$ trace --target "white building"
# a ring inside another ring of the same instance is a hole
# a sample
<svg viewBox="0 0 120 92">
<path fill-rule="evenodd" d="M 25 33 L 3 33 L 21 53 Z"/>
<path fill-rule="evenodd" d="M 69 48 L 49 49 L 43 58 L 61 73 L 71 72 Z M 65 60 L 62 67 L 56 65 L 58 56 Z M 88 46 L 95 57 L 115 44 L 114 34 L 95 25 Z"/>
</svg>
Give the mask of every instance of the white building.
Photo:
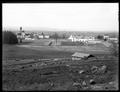
<svg viewBox="0 0 120 92">
<path fill-rule="evenodd" d="M 42 35 L 38 35 L 39 38 L 44 38 L 44 36 Z"/>
<path fill-rule="evenodd" d="M 44 39 L 42 38 L 47 38 L 48 40 L 49 36 L 50 35 L 38 35 L 39 38 Z"/>
<path fill-rule="evenodd" d="M 23 31 L 21 32 L 22 38 L 25 38 L 25 32 Z"/>
<path fill-rule="evenodd" d="M 18 33 L 17 34 L 17 38 L 19 38 L 24 39 L 25 37 L 25 32 L 20 32 Z"/>
<path fill-rule="evenodd" d="M 79 41 L 84 42 L 91 41 L 95 40 L 95 38 L 91 36 L 88 37 L 84 36 L 86 37 L 80 36 L 75 36 L 71 35 L 68 39 L 72 41 L 73 42 Z"/>
<path fill-rule="evenodd" d="M 73 40 L 75 38 L 71 35 L 68 39 Z"/>
<path fill-rule="evenodd" d="M 109 39 L 109 36 L 104 36 L 103 35 L 104 39 Z"/>
<path fill-rule="evenodd" d="M 46 35 L 43 37 L 48 38 L 49 38 L 49 35 Z"/>
<path fill-rule="evenodd" d="M 29 33 L 25 33 L 25 38 L 30 38 L 30 34 Z"/>
<path fill-rule="evenodd" d="M 117 38 L 109 38 L 109 40 L 117 41 L 119 39 Z"/>
<path fill-rule="evenodd" d="M 25 40 L 34 40 L 31 38 L 25 38 Z"/>
</svg>

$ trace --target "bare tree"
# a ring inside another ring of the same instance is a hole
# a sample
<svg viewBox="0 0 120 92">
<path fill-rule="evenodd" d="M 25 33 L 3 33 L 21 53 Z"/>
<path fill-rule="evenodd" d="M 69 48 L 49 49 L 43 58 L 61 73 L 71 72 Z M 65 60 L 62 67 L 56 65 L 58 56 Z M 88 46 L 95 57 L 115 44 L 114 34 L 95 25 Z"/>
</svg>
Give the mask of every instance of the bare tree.
<svg viewBox="0 0 120 92">
<path fill-rule="evenodd" d="M 104 39 L 103 35 L 99 35 L 98 34 L 97 39 L 102 40 Z"/>
<path fill-rule="evenodd" d="M 58 34 L 57 33 L 54 34 L 54 39 L 56 40 L 56 44 L 57 46 Z"/>
</svg>

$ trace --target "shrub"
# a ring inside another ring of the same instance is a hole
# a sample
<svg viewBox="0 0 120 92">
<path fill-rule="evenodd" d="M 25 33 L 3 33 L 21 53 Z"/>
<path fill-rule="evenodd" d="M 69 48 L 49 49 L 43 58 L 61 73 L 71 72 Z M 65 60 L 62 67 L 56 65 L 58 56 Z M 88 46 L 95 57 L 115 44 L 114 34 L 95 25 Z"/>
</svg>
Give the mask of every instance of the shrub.
<svg viewBox="0 0 120 92">
<path fill-rule="evenodd" d="M 98 34 L 97 39 L 102 40 L 104 39 L 103 35 L 99 35 Z"/>
<path fill-rule="evenodd" d="M 17 44 L 18 42 L 17 36 L 12 32 L 10 31 L 4 31 L 3 33 L 2 31 L 3 39 L 3 44 Z"/>
</svg>

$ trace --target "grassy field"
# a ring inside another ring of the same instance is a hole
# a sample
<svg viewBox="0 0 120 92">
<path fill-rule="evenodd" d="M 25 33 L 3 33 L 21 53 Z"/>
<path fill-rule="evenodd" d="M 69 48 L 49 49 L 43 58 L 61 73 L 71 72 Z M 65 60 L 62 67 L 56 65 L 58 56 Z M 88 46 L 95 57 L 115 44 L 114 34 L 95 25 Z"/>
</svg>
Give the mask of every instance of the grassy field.
<svg viewBox="0 0 120 92">
<path fill-rule="evenodd" d="M 72 53 L 64 51 L 58 51 L 52 50 L 48 50 L 45 48 L 44 47 L 40 49 L 39 47 L 39 51 L 37 48 L 37 50 L 33 49 L 31 49 L 23 47 L 14 46 L 10 45 L 12 46 L 4 45 L 3 48 L 3 59 L 7 59 L 5 58 L 9 59 L 22 58 L 20 59 L 31 58 L 48 58 L 63 57 L 70 57 Z"/>
<path fill-rule="evenodd" d="M 94 54 L 110 54 L 109 50 L 103 45 L 86 46 L 51 46 L 45 45 L 50 41 L 52 40 L 44 39 L 44 41 L 40 40 L 32 41 L 25 41 L 21 44 L 17 45 L 3 45 L 3 59 L 7 59 L 6 58 L 10 59 L 19 58 L 23 59 L 28 58 L 48 58 L 63 57 L 71 57 L 71 55 L 75 52 L 80 52 Z"/>
<path fill-rule="evenodd" d="M 106 85 L 102 87 L 104 87 L 110 83 L 108 82 L 112 82 L 116 80 L 116 76 L 118 76 L 118 62 L 115 61 L 117 60 L 112 59 L 114 60 L 96 60 L 88 62 L 85 62 L 88 60 L 83 60 L 82 62 L 78 61 L 64 61 L 67 62 L 61 65 L 60 64 L 56 65 L 58 64 L 47 65 L 46 67 L 33 68 L 35 67 L 29 66 L 32 68 L 26 68 L 28 69 L 21 68 L 17 70 L 10 68 L 12 69 L 7 69 L 7 68 L 2 71 L 3 78 L 2 80 L 3 86 L 3 90 L 9 90 L 13 91 L 24 90 L 34 90 L 32 91 L 41 90 L 52 90 L 50 91 L 57 90 L 83 90 L 83 88 L 73 86 L 73 82 L 74 83 L 80 79 L 82 81 L 89 81 L 89 80 L 94 78 L 96 84 L 104 84 Z M 110 53 L 109 50 L 104 46 L 103 45 L 87 46 L 48 46 L 49 41 L 53 41 L 54 43 L 54 40 L 51 40 L 46 39 L 42 40 L 28 41 L 23 41 L 23 43 L 22 44 L 14 45 L 3 45 L 3 62 L 7 59 L 35 59 L 46 58 L 44 59 L 51 58 L 53 59 L 58 58 L 71 58 L 71 55 L 75 52 L 84 52 L 102 56 L 104 55 L 108 55 L 109 57 Z M 94 65 L 98 67 L 105 65 L 107 66 L 107 70 L 105 73 L 93 74 L 90 70 L 93 65 L 94 67 Z M 81 74 L 78 73 L 80 69 L 85 70 L 85 73 Z M 109 89 L 116 89 L 112 84 L 112 88 L 110 87 L 107 88 Z M 70 67 L 66 66 L 66 65 L 70 64 Z M 91 87 L 88 87 L 88 89 L 91 89 Z M 60 39 L 59 42 L 57 43 L 60 43 Z M 52 62 L 52 61 L 53 60 L 49 61 Z M 15 61 L 18 62 L 20 61 Z M 14 65 L 13 68 L 15 67 Z"/>
</svg>

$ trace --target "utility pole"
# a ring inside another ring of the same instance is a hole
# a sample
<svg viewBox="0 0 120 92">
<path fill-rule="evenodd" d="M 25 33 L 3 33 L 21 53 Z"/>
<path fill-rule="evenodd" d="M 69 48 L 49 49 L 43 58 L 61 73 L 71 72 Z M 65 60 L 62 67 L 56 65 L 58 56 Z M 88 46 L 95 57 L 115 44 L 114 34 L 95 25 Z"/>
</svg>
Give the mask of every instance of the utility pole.
<svg viewBox="0 0 120 92">
<path fill-rule="evenodd" d="M 20 27 L 20 31 L 21 35 L 20 39 L 20 43 L 22 43 L 22 27 Z"/>
</svg>

